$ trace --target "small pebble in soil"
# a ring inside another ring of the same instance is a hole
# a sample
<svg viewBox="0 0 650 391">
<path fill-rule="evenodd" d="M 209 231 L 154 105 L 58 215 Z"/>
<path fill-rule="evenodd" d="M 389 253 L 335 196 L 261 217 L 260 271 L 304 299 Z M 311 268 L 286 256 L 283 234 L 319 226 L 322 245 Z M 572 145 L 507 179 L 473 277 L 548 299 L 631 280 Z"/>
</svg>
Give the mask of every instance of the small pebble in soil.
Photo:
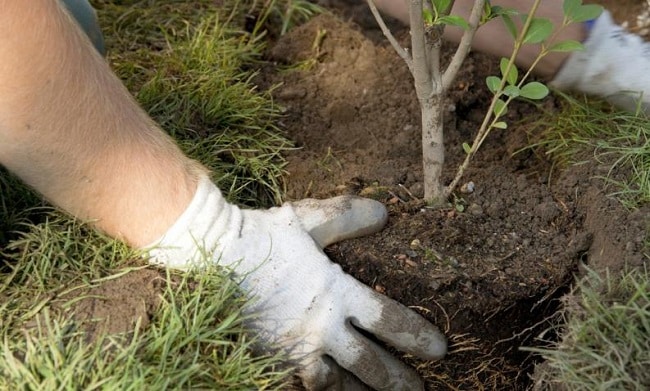
<svg viewBox="0 0 650 391">
<path fill-rule="evenodd" d="M 423 198 L 424 196 L 424 188 L 422 183 L 420 182 L 416 182 L 408 188 L 409 192 L 411 193 L 413 197 L 418 198 Z"/>
<path fill-rule="evenodd" d="M 483 214 L 483 210 L 481 206 L 475 203 L 473 203 L 468 206 L 467 211 L 470 214 L 475 216 L 479 216 Z"/>
<path fill-rule="evenodd" d="M 410 248 L 413 250 L 417 250 L 421 248 L 421 244 L 420 240 L 416 238 L 417 239 L 413 239 L 410 244 Z"/>
<path fill-rule="evenodd" d="M 378 197 L 376 196 L 380 194 L 380 190 L 378 187 L 374 186 L 367 186 L 360 190 L 358 195 L 362 197 L 371 198 Z"/>
<path fill-rule="evenodd" d="M 349 186 L 344 184 L 340 184 L 335 187 L 337 194 L 340 194 L 349 191 Z"/>
<path fill-rule="evenodd" d="M 291 100 L 300 99 L 304 98 L 307 94 L 307 90 L 305 88 L 298 86 L 287 86 L 279 90 L 278 94 L 278 98 L 285 100 Z"/>
<path fill-rule="evenodd" d="M 535 214 L 540 218 L 543 223 L 549 223 L 553 220 L 560 215 L 560 210 L 554 202 L 550 201 L 546 201 L 539 204 L 535 207 Z"/>
<path fill-rule="evenodd" d="M 413 267 L 417 267 L 418 265 L 418 264 L 409 258 L 408 258 L 404 261 L 408 266 Z"/>
<path fill-rule="evenodd" d="M 461 186 L 460 191 L 461 193 L 468 194 L 473 193 L 475 189 L 475 184 L 471 181 L 469 181 Z"/>
</svg>

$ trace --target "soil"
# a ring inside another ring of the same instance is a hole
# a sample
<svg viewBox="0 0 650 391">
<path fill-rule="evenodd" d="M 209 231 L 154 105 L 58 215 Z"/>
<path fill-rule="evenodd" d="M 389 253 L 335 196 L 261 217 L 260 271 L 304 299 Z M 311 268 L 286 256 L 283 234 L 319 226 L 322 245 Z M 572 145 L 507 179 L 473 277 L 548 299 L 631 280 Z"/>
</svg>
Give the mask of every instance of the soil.
<svg viewBox="0 0 650 391">
<path fill-rule="evenodd" d="M 605 174 L 608 168 L 595 163 L 558 170 L 543 156 L 543 151 L 521 150 L 531 143 L 530 119 L 539 116 L 539 109 L 529 104 L 516 104 L 508 111 L 510 129 L 492 133 L 463 178 L 476 186 L 473 193 L 456 195 L 455 205 L 441 209 L 429 209 L 419 200 L 423 196 L 419 107 L 407 67 L 382 36 L 364 2 L 329 1 L 335 15 L 321 15 L 278 40 L 268 53 L 274 67 L 301 63 L 303 71 L 265 72 L 268 84 L 283 83 L 273 94 L 286 111 L 283 126 L 300 148 L 289 155 L 288 195 L 295 199 L 360 193 L 383 201 L 389 206 L 390 218 L 387 227 L 378 234 L 331 246 L 326 252 L 349 273 L 378 291 L 414 308 L 445 330 L 451 341 L 450 354 L 439 363 L 415 363 L 431 389 L 526 389 L 531 385 L 529 375 L 539 358 L 518 349 L 522 346 L 539 346 L 536 336 L 544 330 L 582 265 L 599 270 L 618 270 L 625 265 L 643 264 L 642 247 L 648 220 L 648 208 L 630 213 L 608 195 L 606 187 L 594 177 Z M 496 58 L 473 53 L 463 66 L 447 102 L 446 127 L 447 162 L 445 182 L 449 182 L 464 155 L 461 144 L 470 140 L 489 103 L 490 95 L 484 85 L 485 76 L 498 73 Z M 631 24 L 642 2 L 619 2 L 613 9 L 617 18 L 629 17 Z M 408 31 L 394 21 L 391 26 L 404 47 L 408 46 Z M 544 109 L 553 110 L 558 103 L 547 98 Z"/>
<path fill-rule="evenodd" d="M 327 254 L 353 276 L 384 294 L 412 307 L 444 330 L 450 341 L 450 354 L 437 363 L 413 362 L 431 390 L 456 389 L 527 390 L 537 357 L 519 349 L 540 344 L 535 338 L 546 326 L 583 264 L 598 270 L 619 270 L 625 265 L 641 265 L 644 261 L 642 247 L 648 223 L 648 206 L 630 213 L 608 195 L 608 190 L 597 177 L 608 168 L 595 163 L 559 169 L 546 160 L 543 151 L 523 150 L 534 137 L 526 120 L 539 116 L 539 109 L 525 103 L 515 104 L 508 113 L 510 129 L 491 134 L 463 178 L 476 186 L 472 193 L 458 193 L 453 206 L 430 210 L 419 200 L 423 195 L 418 105 L 407 68 L 382 37 L 364 3 L 332 0 L 325 5 L 334 13 L 321 15 L 277 40 L 269 46 L 268 61 L 259 78 L 261 89 L 280 83 L 273 95 L 285 111 L 281 125 L 300 148 L 288 153 L 288 199 L 354 194 L 373 197 L 386 203 L 391 214 L 387 227 L 377 234 L 328 247 Z M 497 71 L 495 58 L 473 53 L 464 65 L 446 104 L 447 182 L 463 157 L 462 142 L 469 141 L 490 100 L 483 79 Z M 120 315 L 111 331 L 127 331 L 134 323 L 124 319 L 123 314 L 148 319 L 157 300 L 155 275 L 145 270 L 114 280 L 101 292 L 114 307 L 97 307 L 84 301 L 80 309 L 95 318 L 106 311 Z M 642 1 L 609 1 L 618 19 L 633 21 Z M 394 21 L 390 26 L 406 46 L 409 31 Z M 552 111 L 558 103 L 549 97 L 543 105 Z"/>
</svg>

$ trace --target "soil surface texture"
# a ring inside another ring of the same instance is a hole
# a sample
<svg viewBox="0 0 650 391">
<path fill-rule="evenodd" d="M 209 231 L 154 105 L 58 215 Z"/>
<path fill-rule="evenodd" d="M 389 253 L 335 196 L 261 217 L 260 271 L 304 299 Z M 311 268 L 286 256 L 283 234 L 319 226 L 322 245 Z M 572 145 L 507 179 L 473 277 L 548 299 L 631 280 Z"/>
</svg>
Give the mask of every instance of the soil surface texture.
<svg viewBox="0 0 650 391">
<path fill-rule="evenodd" d="M 379 291 L 415 309 L 443 329 L 450 339 L 450 354 L 439 363 L 414 362 L 431 389 L 526 389 L 531 385 L 530 375 L 538 358 L 520 350 L 520 346 L 540 346 L 535 337 L 548 326 L 552 316 L 583 264 L 598 270 L 618 270 L 626 264 L 637 265 L 643 263 L 642 246 L 648 219 L 648 209 L 630 213 L 609 197 L 602 181 L 593 178 L 607 173 L 608 167 L 594 163 L 560 170 L 545 159 L 543 151 L 523 150 L 536 136 L 529 133 L 531 119 L 540 116 L 540 109 L 525 103 L 512 105 L 508 114 L 509 129 L 492 132 L 464 176 L 464 183 L 472 182 L 476 190 L 466 194 L 459 192 L 454 205 L 443 209 L 429 209 L 419 200 L 423 196 L 419 107 L 408 68 L 383 37 L 364 2 L 329 1 L 333 15 L 322 15 L 282 37 L 268 51 L 273 68 L 300 64 L 303 70 L 265 73 L 268 84 L 282 83 L 273 95 L 286 110 L 283 126 L 300 148 L 289 155 L 288 191 L 291 199 L 356 194 L 377 198 L 388 205 L 391 214 L 387 227 L 378 234 L 334 245 L 327 249 L 329 256 L 355 277 Z M 498 58 L 473 53 L 463 66 L 447 102 L 445 141 L 447 149 L 445 183 L 450 181 L 463 157 L 462 143 L 471 140 L 492 97 L 483 82 L 488 75 L 498 74 Z M 619 20 L 633 20 L 642 2 L 627 1 L 610 8 Z M 394 21 L 391 29 L 405 47 L 409 44 L 408 30 Z M 543 104 L 552 111 L 557 103 L 550 97 Z M 448 59 L 452 48 L 445 48 Z"/>
</svg>

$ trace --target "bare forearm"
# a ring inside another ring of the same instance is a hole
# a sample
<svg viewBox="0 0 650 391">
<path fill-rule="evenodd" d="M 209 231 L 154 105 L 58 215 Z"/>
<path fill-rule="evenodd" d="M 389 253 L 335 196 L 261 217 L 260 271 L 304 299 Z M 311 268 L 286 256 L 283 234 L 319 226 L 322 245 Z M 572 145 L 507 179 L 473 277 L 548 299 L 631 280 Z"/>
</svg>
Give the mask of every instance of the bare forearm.
<svg viewBox="0 0 650 391">
<path fill-rule="evenodd" d="M 499 20 L 492 21 L 481 27 L 474 38 L 472 45 L 473 49 L 482 52 L 501 57 L 508 57 L 513 50 L 513 39 Z M 388 14 L 408 24 L 409 20 L 408 14 L 409 0 L 375 0 L 378 7 Z M 552 77 L 559 69 L 570 53 L 552 53 L 542 59 L 535 70 L 538 75 Z M 543 0 L 536 15 L 550 19 L 556 27 L 561 25 L 563 17 L 561 0 Z M 517 65 L 526 68 L 532 64 L 539 52 L 539 47 L 531 45 L 524 45 L 517 58 Z M 533 0 L 497 0 L 491 4 L 515 9 L 523 13 L 530 11 Z M 581 41 L 585 39 L 585 31 L 583 26 L 579 24 L 574 24 L 563 30 L 558 37 L 558 40 L 571 39 Z M 456 0 L 452 12 L 465 18 L 469 18 L 474 1 L 470 0 Z M 445 39 L 458 44 L 464 31 L 459 28 L 448 27 L 445 30 Z"/>
<path fill-rule="evenodd" d="M 480 28 L 474 39 L 473 48 L 478 51 L 501 57 L 509 57 L 513 49 L 513 38 L 507 31 L 503 23 L 499 20 L 493 20 Z M 543 57 L 535 69 L 535 73 L 541 76 L 552 77 L 556 74 L 570 53 L 555 52 Z M 536 13 L 536 17 L 548 18 L 556 28 L 561 26 L 563 18 L 562 0 L 543 0 Z M 538 45 L 524 45 L 517 56 L 517 64 L 524 68 L 529 68 L 538 56 L 540 49 Z M 557 37 L 558 41 L 569 39 L 580 41 L 584 41 L 586 33 L 582 24 L 573 24 L 560 31 Z M 527 13 L 531 8 L 534 0 L 500 0 L 491 2 L 492 4 L 515 9 L 522 13 Z M 465 17 L 468 15 L 474 2 L 467 0 L 458 0 L 455 5 L 454 12 Z M 458 28 L 446 28 L 445 37 L 452 42 L 458 42 L 463 32 Z M 515 21 L 520 20 L 515 17 Z"/>
<path fill-rule="evenodd" d="M 193 196 L 201 166 L 184 156 L 172 140 L 159 129 L 139 107 L 101 57 L 96 53 L 80 30 L 55 0 L 11 1 L 0 1 L 0 162 L 40 192 L 52 202 L 78 217 L 95 221 L 98 227 L 113 236 L 122 238 L 134 245 L 145 245 L 159 237 L 183 211 Z"/>
</svg>

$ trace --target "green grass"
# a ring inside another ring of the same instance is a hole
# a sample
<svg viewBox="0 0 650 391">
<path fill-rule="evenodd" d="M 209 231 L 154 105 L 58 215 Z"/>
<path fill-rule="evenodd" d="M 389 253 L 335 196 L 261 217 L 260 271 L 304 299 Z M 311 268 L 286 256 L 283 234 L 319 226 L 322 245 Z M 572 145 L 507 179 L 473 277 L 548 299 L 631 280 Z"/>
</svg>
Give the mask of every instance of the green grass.
<svg viewBox="0 0 650 391">
<path fill-rule="evenodd" d="M 609 172 L 602 177 L 609 186 L 611 194 L 622 202 L 628 208 L 633 209 L 650 202 L 650 119 L 642 115 L 636 115 L 614 109 L 601 107 L 560 93 L 562 100 L 562 110 L 558 113 L 548 114 L 536 124 L 534 132 L 542 131 L 541 140 L 536 146 L 541 146 L 554 161 L 564 164 L 598 163 L 610 168 Z"/>
<path fill-rule="evenodd" d="M 283 186 L 282 179 L 284 162 L 280 154 L 293 146 L 276 126 L 280 110 L 273 102 L 269 91 L 258 91 L 252 81 L 264 46 L 261 33 L 256 35 L 243 31 L 239 23 L 244 21 L 242 6 L 236 7 L 237 2 L 229 2 L 229 7 L 219 8 L 211 1 L 204 0 L 193 2 L 141 2 L 134 7 L 98 2 L 102 25 L 111 26 L 111 34 L 106 37 L 108 56 L 113 68 L 137 99 L 156 121 L 177 140 L 186 153 L 202 162 L 214 171 L 213 179 L 231 201 L 252 206 L 269 206 L 281 203 Z"/>
<path fill-rule="evenodd" d="M 184 274 L 160 271 L 159 302 L 149 325 L 145 328 L 134 326 L 132 331 L 124 334 L 95 333 L 95 341 L 88 342 L 88 331 L 96 327 L 94 319 L 78 320 L 74 315 L 77 303 L 90 295 L 88 289 L 150 267 L 141 265 L 137 254 L 122 244 L 100 235 L 90 228 L 51 211 L 46 223 L 29 227 L 29 231 L 5 249 L 4 256 L 11 270 L 3 276 L 0 286 L 0 337 L 0 390 L 108 389 L 132 390 L 155 389 L 281 389 L 287 374 L 275 368 L 280 358 L 269 356 L 252 356 L 251 341 L 243 331 L 245 316 L 240 312 L 245 299 L 238 295 L 237 286 L 213 267 L 191 274 Z"/>
<path fill-rule="evenodd" d="M 630 269 L 619 275 L 602 275 L 592 272 L 577 282 L 572 293 L 565 296 L 563 309 L 557 326 L 546 331 L 545 335 L 558 335 L 558 342 L 547 342 L 548 349 L 524 348 L 541 354 L 545 361 L 541 377 L 536 378 L 545 390 L 646 390 L 650 388 L 650 376 L 647 369 L 650 365 L 650 279 L 647 268 Z M 599 176 L 605 183 L 611 196 L 619 200 L 628 209 L 643 208 L 650 200 L 650 121 L 646 116 L 627 113 L 596 102 L 582 100 L 560 93 L 561 111 L 546 114 L 533 128 L 540 140 L 533 146 L 547 153 L 553 162 L 561 166 L 576 164 L 597 164 L 605 173 Z M 650 236 L 646 238 L 645 257 L 650 261 Z"/>
<path fill-rule="evenodd" d="M 36 211 L 35 207 L 43 204 L 39 196 L 24 185 L 19 179 L 12 175 L 0 165 L 0 249 L 11 240 L 16 237 L 15 229 L 23 223 L 33 221 L 37 221 L 40 213 Z"/>
<path fill-rule="evenodd" d="M 267 0 L 265 4 L 265 9 L 269 11 L 262 13 L 264 20 L 270 19 L 272 23 L 280 26 L 278 34 L 283 35 L 296 25 L 308 20 L 315 15 L 323 12 L 325 10 L 316 4 L 307 0 Z"/>
<path fill-rule="evenodd" d="M 251 355 L 252 339 L 243 331 L 242 298 L 235 285 L 216 270 L 206 269 L 198 273 L 169 273 L 147 266 L 136 252 L 51 208 L 12 175 L 0 169 L 0 390 L 102 389 L 239 389 L 284 389 L 287 372 L 279 369 L 280 357 Z M 253 34 L 242 30 L 243 15 L 255 2 L 231 1 L 219 9 L 214 1 L 95 1 L 105 35 L 110 65 L 147 111 L 171 134 L 186 152 L 206 165 L 213 173 L 213 178 L 231 201 L 252 206 L 268 206 L 282 202 L 284 163 L 281 153 L 292 146 L 276 126 L 280 111 L 268 93 L 256 90 L 253 81 L 263 47 L 261 28 Z M 149 319 L 141 319 L 125 333 L 94 333 L 99 319 L 80 319 L 75 312 L 80 302 L 93 297 L 93 290 L 122 278 L 155 271 L 160 276 L 156 302 L 144 303 L 154 307 Z M 269 3 L 274 7 L 291 4 L 289 0 Z M 260 9 L 270 16 L 279 9 Z"/>
<path fill-rule="evenodd" d="M 544 383 L 547 389 L 563 389 L 575 391 L 645 390 L 650 389 L 650 300 L 650 277 L 647 268 L 628 271 L 618 275 L 607 275 L 602 277 L 593 272 L 584 280 L 578 284 L 573 295 L 566 296 L 562 324 L 557 328 L 562 338 L 548 349 L 529 349 L 540 353 L 545 358 L 548 368 Z"/>
</svg>

